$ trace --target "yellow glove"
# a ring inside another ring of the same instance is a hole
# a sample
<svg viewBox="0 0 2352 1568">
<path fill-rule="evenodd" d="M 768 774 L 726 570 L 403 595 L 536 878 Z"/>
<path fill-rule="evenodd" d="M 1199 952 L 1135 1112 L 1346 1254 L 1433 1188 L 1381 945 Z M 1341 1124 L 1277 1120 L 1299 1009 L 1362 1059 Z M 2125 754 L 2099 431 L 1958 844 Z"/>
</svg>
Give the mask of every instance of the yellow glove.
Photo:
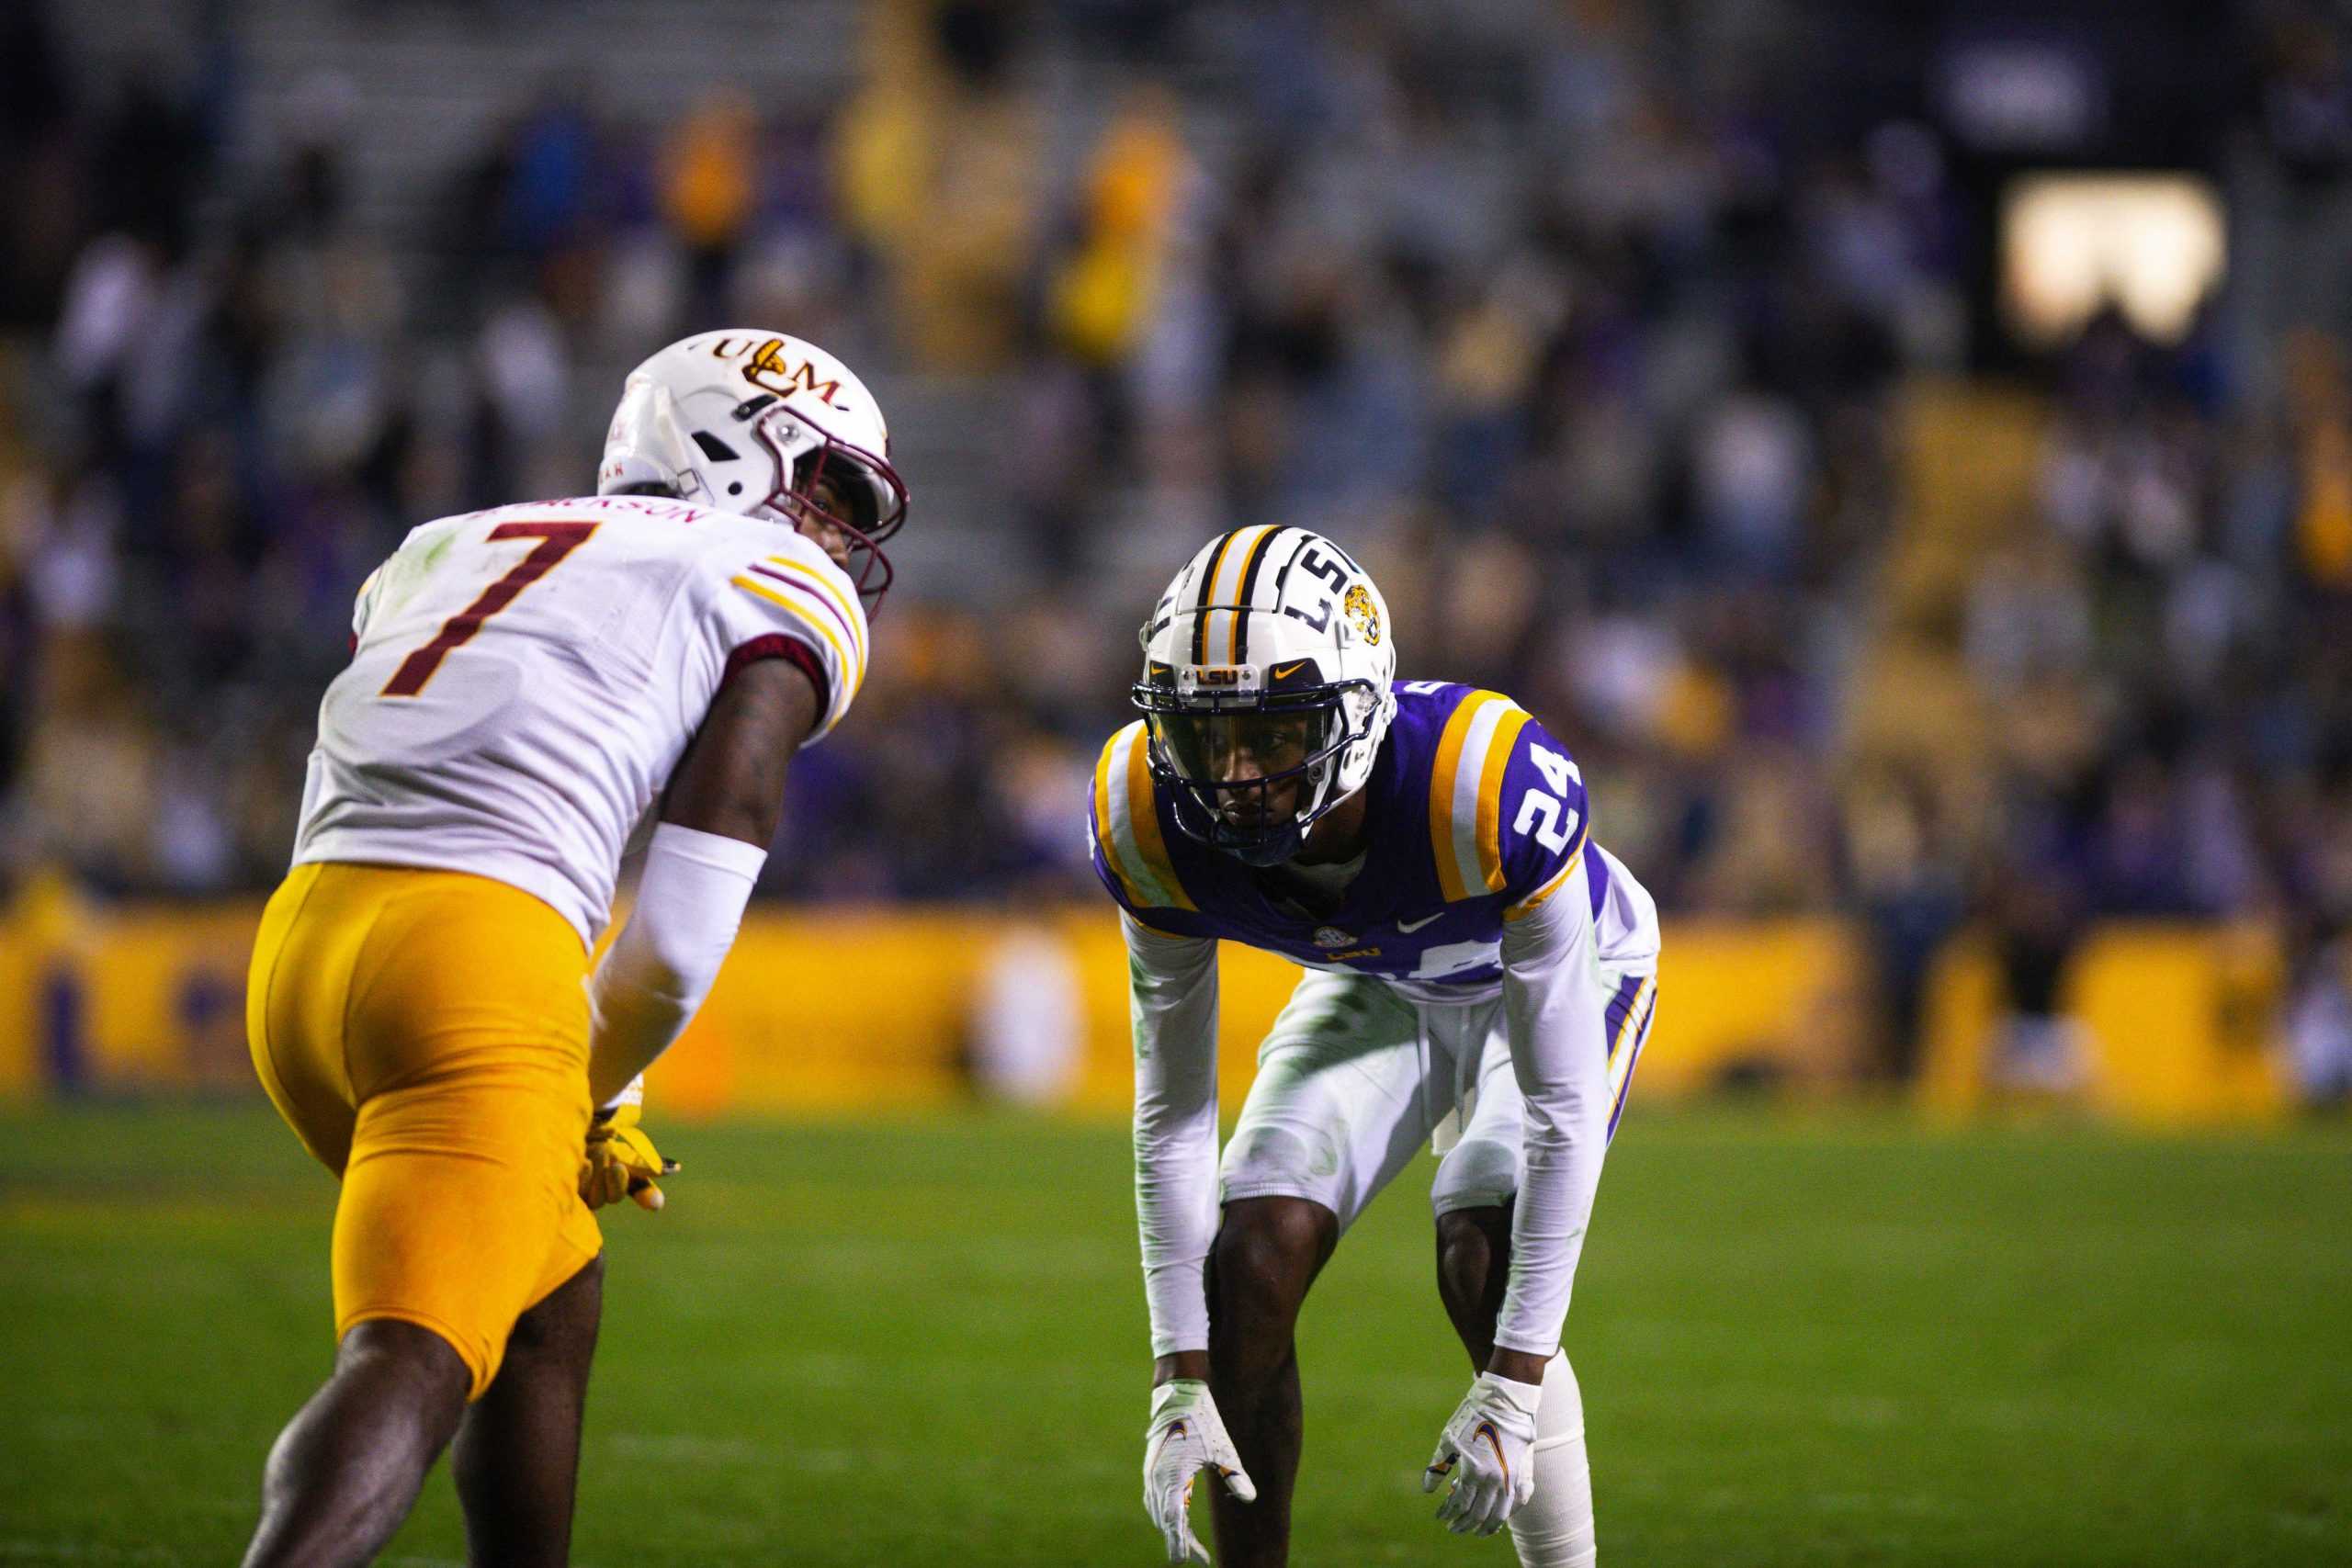
<svg viewBox="0 0 2352 1568">
<path fill-rule="evenodd" d="M 579 1179 L 580 1196 L 592 1210 L 617 1201 L 625 1193 L 648 1212 L 662 1210 L 665 1199 L 655 1179 L 677 1172 L 678 1162 L 662 1158 L 640 1123 L 641 1106 L 627 1102 L 612 1111 L 596 1112 L 587 1134 L 585 1155 Z"/>
</svg>

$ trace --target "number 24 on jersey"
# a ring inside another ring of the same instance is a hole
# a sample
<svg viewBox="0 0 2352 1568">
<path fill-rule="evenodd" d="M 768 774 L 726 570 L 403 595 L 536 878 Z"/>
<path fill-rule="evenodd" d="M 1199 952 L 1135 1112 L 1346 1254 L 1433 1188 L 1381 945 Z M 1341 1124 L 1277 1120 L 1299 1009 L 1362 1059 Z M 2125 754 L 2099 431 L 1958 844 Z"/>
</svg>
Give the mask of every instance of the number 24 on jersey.
<svg viewBox="0 0 2352 1568">
<path fill-rule="evenodd" d="M 1552 791 L 1548 793 L 1532 784 L 1522 795 L 1513 822 L 1514 832 L 1523 835 L 1532 831 L 1535 841 L 1555 854 L 1566 850 L 1575 836 L 1580 818 L 1577 808 L 1565 804 L 1572 784 L 1581 789 L 1581 773 L 1571 759 L 1539 743 L 1532 747 L 1532 759 Z"/>
</svg>

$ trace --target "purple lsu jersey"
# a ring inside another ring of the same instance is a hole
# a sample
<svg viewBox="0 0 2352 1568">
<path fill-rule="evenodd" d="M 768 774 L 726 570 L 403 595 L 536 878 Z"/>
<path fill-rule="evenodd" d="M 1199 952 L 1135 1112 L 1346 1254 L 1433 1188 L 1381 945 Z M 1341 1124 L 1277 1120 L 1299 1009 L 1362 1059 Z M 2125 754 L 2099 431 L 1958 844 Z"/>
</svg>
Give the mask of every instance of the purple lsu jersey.
<svg viewBox="0 0 2352 1568">
<path fill-rule="evenodd" d="M 1171 934 L 1228 940 L 1277 953 L 1310 967 L 1376 976 L 1425 999 L 1467 999 L 1499 984 L 1502 925 L 1542 905 L 1584 863 L 1596 916 L 1606 899 L 1609 871 L 1604 855 L 1587 855 L 1590 815 L 1580 773 L 1566 749 L 1523 708 L 1498 694 L 1448 682 L 1406 682 L 1394 684 L 1397 708 L 1366 784 L 1366 861 L 1328 919 L 1317 919 L 1282 899 L 1248 864 L 1192 840 L 1180 829 L 1148 766 L 1145 726 L 1138 720 L 1113 735 L 1098 761 L 1089 818 L 1093 865 L 1111 895 L 1143 924 Z"/>
</svg>

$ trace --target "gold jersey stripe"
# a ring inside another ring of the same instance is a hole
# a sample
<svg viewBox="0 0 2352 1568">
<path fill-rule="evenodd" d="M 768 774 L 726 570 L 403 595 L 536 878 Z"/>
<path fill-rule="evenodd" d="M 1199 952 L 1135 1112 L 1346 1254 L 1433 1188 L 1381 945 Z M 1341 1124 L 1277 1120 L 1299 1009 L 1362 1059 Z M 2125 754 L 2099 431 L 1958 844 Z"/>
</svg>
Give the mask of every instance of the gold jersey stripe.
<svg viewBox="0 0 2352 1568">
<path fill-rule="evenodd" d="M 773 556 L 765 558 L 762 564 L 784 570 L 819 592 L 842 615 L 842 624 L 850 628 L 862 661 L 869 654 L 863 614 L 844 603 L 837 590 L 804 564 L 786 558 Z"/>
<path fill-rule="evenodd" d="M 854 700 L 862 683 L 865 667 L 842 645 L 840 638 L 816 616 L 809 614 L 805 607 L 752 579 L 738 574 L 730 579 L 731 583 L 793 614 L 797 624 L 814 629 L 833 649 L 842 669 L 850 674 L 849 698 L 836 705 L 837 709 L 845 709 L 848 701 Z"/>
<path fill-rule="evenodd" d="M 1094 826 L 1098 846 L 1104 862 L 1125 890 L 1131 902 L 1137 907 L 1148 907 L 1150 903 L 1129 875 L 1116 849 L 1112 824 L 1110 792 L 1113 758 L 1119 745 L 1119 734 L 1115 734 L 1104 743 L 1095 772 L 1093 808 Z"/>
<path fill-rule="evenodd" d="M 1487 892 L 1500 892 L 1506 888 L 1499 838 L 1501 821 L 1503 776 L 1519 736 L 1531 716 L 1516 707 L 1498 720 L 1490 739 L 1479 783 L 1476 828 L 1479 863 Z"/>
<path fill-rule="evenodd" d="M 1554 897 L 1580 865 L 1589 835 L 1589 828 L 1579 840 L 1566 863 L 1541 886 L 1520 901 L 1506 908 L 1502 912 L 1504 921 L 1516 921 L 1532 913 Z"/>
<path fill-rule="evenodd" d="M 1172 907 L 1188 910 L 1197 908 L 1186 894 L 1168 851 L 1156 812 L 1155 784 L 1148 768 L 1147 753 L 1149 739 L 1139 723 L 1128 751 L 1126 784 L 1130 823 L 1136 846 L 1145 863 L 1172 897 Z"/>
<path fill-rule="evenodd" d="M 1451 715 L 1440 739 L 1430 775 L 1429 800 L 1430 829 L 1442 893 L 1449 903 L 1472 897 L 1472 891 L 1464 879 L 1457 852 L 1454 814 L 1457 777 L 1464 745 L 1480 711 L 1490 705 L 1506 701 L 1498 694 L 1476 690 L 1463 699 Z"/>
<path fill-rule="evenodd" d="M 1145 753 L 1145 727 L 1139 720 L 1113 734 L 1097 761 L 1093 826 L 1103 858 L 1136 907 L 1196 910 L 1173 867 L 1156 816 L 1154 788 Z"/>
</svg>

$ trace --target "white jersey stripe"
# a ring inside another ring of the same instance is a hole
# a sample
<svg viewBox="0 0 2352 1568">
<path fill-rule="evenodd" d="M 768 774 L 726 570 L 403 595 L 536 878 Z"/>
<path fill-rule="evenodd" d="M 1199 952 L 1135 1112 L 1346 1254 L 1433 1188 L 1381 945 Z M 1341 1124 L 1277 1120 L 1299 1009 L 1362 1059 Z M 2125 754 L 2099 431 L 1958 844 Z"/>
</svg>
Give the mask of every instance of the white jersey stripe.
<svg viewBox="0 0 2352 1568">
<path fill-rule="evenodd" d="M 1452 813 L 1452 846 L 1460 885 L 1474 896 L 1487 890 L 1487 879 L 1479 853 L 1477 827 L 1480 793 L 1487 754 L 1501 719 L 1515 706 L 1507 701 L 1489 701 L 1472 716 L 1453 777 Z"/>
<path fill-rule="evenodd" d="M 1178 907 L 1184 901 L 1159 875 L 1138 842 L 1127 783 L 1133 760 L 1133 747 L 1142 743 L 1143 728 L 1139 723 L 1129 726 L 1114 738 L 1108 770 L 1107 801 L 1112 846 L 1121 871 L 1149 907 Z"/>
</svg>

